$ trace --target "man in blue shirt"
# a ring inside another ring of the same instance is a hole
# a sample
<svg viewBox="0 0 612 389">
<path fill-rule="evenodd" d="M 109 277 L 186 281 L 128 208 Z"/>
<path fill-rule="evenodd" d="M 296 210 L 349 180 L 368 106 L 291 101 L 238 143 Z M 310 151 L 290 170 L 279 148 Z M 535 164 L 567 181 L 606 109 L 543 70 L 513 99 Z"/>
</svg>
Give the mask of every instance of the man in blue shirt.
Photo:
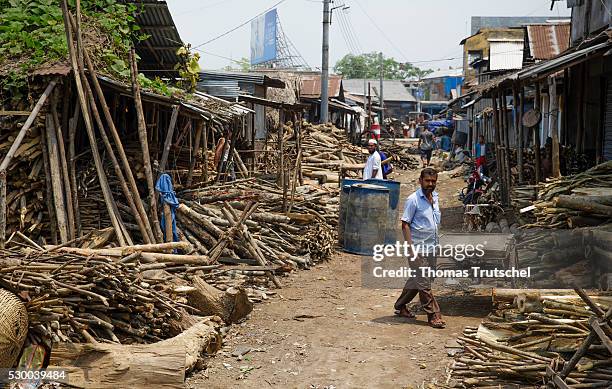
<svg viewBox="0 0 612 389">
<path fill-rule="evenodd" d="M 402 219 L 402 230 L 404 238 L 411 248 L 417 250 L 416 260 L 410 263 L 410 268 L 416 270 L 415 276 L 408 279 L 400 296 L 395 304 L 396 313 L 403 317 L 414 318 L 414 314 L 407 309 L 407 305 L 418 294 L 422 307 L 427 314 L 429 324 L 434 328 L 444 328 L 445 324 L 440 313 L 440 308 L 431 290 L 431 280 L 427 277 L 423 277 L 420 267 L 430 267 L 435 271 L 435 255 L 436 247 L 439 243 L 439 227 L 441 220 L 441 213 L 439 207 L 438 194 L 435 190 L 437 179 L 437 171 L 431 168 L 426 168 L 421 171 L 419 180 L 420 188 L 407 198 Z"/>
</svg>

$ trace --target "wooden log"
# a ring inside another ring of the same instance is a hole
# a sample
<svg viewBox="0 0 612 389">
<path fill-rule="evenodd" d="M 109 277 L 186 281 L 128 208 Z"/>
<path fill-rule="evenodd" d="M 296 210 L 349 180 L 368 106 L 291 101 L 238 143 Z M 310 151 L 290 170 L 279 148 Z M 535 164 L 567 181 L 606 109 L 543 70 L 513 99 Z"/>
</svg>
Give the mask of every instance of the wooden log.
<svg viewBox="0 0 612 389">
<path fill-rule="evenodd" d="M 596 202 L 590 201 L 587 199 L 583 199 L 579 196 L 560 195 L 553 200 L 553 204 L 557 207 L 569 208 L 578 210 L 583 211 L 589 214 L 594 214 L 603 215 L 608 217 L 612 217 L 612 206 L 607 206 Z"/>
<path fill-rule="evenodd" d="M 185 374 L 194 367 L 204 354 L 213 354 L 220 348 L 222 341 L 214 322 L 202 321 L 174 337 L 160 342 L 146 345 L 83 344 L 61 343 L 55 345 L 51 354 L 50 367 L 65 370 L 70 378 L 70 385 L 79 388 L 105 388 L 112 389 L 124 387 L 148 389 L 152 387 L 161 388 L 184 388 Z"/>
<path fill-rule="evenodd" d="M 165 203 L 164 202 L 163 208 L 165 223 L 164 229 L 165 237 L 165 242 L 170 242 L 174 241 L 173 231 L 172 224 L 172 214 L 171 209 L 169 204 Z"/>
<path fill-rule="evenodd" d="M 58 144 L 54 127 L 54 124 L 51 115 L 47 115 L 46 120 L 46 129 L 45 133 L 47 141 L 48 154 L 50 166 L 51 178 L 51 182 L 53 190 L 53 195 L 56 217 L 57 215 L 57 226 L 62 244 L 69 241 L 68 222 L 66 211 L 66 206 L 64 196 L 64 190 L 62 176 L 62 171 L 60 167 Z"/>
<path fill-rule="evenodd" d="M 205 183 L 208 182 L 208 126 L 205 126 L 203 130 L 203 135 L 204 135 L 203 139 L 204 153 L 203 164 L 204 164 L 203 168 L 204 170 L 203 175 L 203 179 Z"/>
<path fill-rule="evenodd" d="M 65 198 L 67 222 L 68 234 L 70 240 L 76 238 L 75 213 L 74 215 L 73 194 L 77 192 L 72 190 L 67 161 L 63 133 L 59 119 L 57 109 L 57 102 L 53 95 L 50 103 L 51 111 L 51 115 L 53 120 L 55 132 L 55 140 L 56 138 L 59 153 L 61 169 L 65 192 L 64 191 Z"/>
<path fill-rule="evenodd" d="M 0 170 L 0 249 L 5 249 L 6 231 L 6 216 L 7 208 L 6 203 L 7 191 L 7 187 L 6 170 Z"/>
<path fill-rule="evenodd" d="M 193 289 L 188 294 L 188 304 L 197 309 L 205 315 L 208 316 L 212 315 L 221 317 L 225 323 L 229 324 L 238 322 L 246 317 L 253 310 L 253 305 L 249 300 L 245 290 L 241 288 L 230 288 L 224 291 L 215 288 L 196 276 L 192 278 Z M 250 268 L 244 268 L 246 271 Z"/>
<path fill-rule="evenodd" d="M 74 209 L 73 212 L 75 220 L 75 236 L 82 237 L 82 230 L 79 204 L 78 199 L 76 171 L 76 131 L 79 119 L 80 119 L 80 105 L 76 102 L 72 118 L 70 118 L 68 126 L 68 160 L 70 168 L 69 173 L 70 177 L 70 185 L 72 192 L 72 205 Z M 65 98 L 65 102 L 69 99 Z M 54 244 L 57 244 L 55 240 Z"/>
<path fill-rule="evenodd" d="M 158 216 L 157 203 L 153 179 L 153 175 L 148 143 L 147 133 L 140 91 L 140 87 L 138 79 L 138 73 L 135 55 L 135 50 L 132 46 L 130 50 L 130 65 L 132 82 L 133 94 L 138 123 L 138 133 L 142 151 L 145 174 L 148 189 L 149 211 L 153 226 L 153 231 L 157 242 L 163 242 L 162 233 Z"/>
<path fill-rule="evenodd" d="M 166 137 L 162 154 L 162 157 L 159 164 L 159 168 L 160 172 L 164 172 L 166 167 L 173 136 L 176 126 L 180 109 L 180 105 L 173 106 L 169 127 L 166 133 Z"/>
</svg>

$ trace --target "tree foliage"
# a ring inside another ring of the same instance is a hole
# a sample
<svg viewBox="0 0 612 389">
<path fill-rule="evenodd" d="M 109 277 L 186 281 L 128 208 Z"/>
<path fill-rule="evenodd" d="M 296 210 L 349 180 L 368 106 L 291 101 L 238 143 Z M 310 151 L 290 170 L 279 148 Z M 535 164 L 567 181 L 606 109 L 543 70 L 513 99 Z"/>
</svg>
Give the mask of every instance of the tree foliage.
<svg viewBox="0 0 612 389">
<path fill-rule="evenodd" d="M 349 79 L 360 78 L 380 78 L 380 58 L 378 53 L 373 52 L 358 55 L 348 54 L 338 61 L 334 68 L 335 72 Z M 401 63 L 391 57 L 383 59 L 383 74 L 385 79 L 404 79 L 411 76 L 421 77 L 432 72 L 432 70 L 423 70 L 409 63 Z"/>
<path fill-rule="evenodd" d="M 229 65 L 224 68 L 224 70 L 231 71 L 240 71 L 247 72 L 251 70 L 251 66 L 249 58 L 243 56 L 240 60 L 234 61 L 234 65 Z"/>
</svg>

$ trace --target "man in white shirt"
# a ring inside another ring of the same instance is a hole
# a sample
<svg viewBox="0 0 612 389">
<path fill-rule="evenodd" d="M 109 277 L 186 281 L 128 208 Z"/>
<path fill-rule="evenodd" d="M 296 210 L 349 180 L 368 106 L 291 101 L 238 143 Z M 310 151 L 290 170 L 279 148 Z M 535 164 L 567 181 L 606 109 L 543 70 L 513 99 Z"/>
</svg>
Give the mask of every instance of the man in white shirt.
<svg viewBox="0 0 612 389">
<path fill-rule="evenodd" d="M 372 179 L 383 179 L 383 175 L 381 159 L 380 155 L 376 149 L 377 145 L 377 141 L 371 138 L 368 142 L 368 151 L 370 155 L 367 160 L 365 167 L 363 171 L 363 180 Z"/>
</svg>

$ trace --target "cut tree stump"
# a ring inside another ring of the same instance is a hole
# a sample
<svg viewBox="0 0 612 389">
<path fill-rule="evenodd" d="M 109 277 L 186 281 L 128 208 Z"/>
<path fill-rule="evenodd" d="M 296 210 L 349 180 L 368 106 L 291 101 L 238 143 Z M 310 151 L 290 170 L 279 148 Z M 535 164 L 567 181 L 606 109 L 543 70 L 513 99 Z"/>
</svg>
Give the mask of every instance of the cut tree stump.
<svg viewBox="0 0 612 389">
<path fill-rule="evenodd" d="M 188 304 L 193 307 L 199 310 L 205 315 L 215 315 L 221 317 L 227 324 L 234 323 L 246 317 L 253 310 L 253 304 L 249 300 L 245 290 L 241 288 L 228 288 L 225 292 L 215 288 L 195 275 L 192 280 L 192 285 L 195 289 L 188 294 Z"/>
</svg>

